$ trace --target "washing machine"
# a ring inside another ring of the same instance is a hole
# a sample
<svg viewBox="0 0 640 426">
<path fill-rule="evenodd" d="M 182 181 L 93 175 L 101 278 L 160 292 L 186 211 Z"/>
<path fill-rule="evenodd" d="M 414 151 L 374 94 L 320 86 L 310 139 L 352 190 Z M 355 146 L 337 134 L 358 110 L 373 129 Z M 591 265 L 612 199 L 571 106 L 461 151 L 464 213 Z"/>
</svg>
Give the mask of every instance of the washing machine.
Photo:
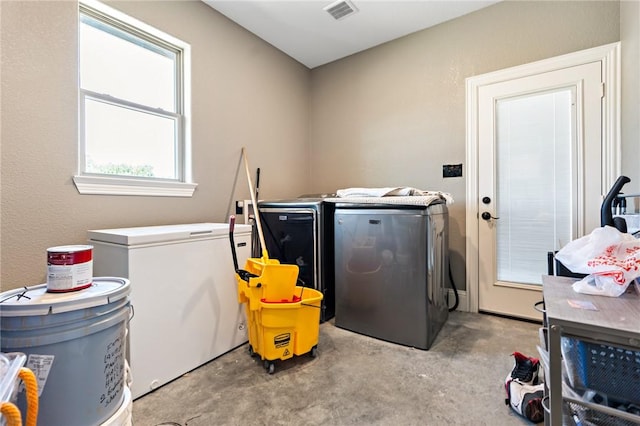
<svg viewBox="0 0 640 426">
<path fill-rule="evenodd" d="M 425 206 L 389 204 L 361 204 L 353 203 L 336 203 L 334 215 L 335 231 L 335 325 L 368 336 L 421 349 L 429 349 L 448 317 L 447 293 L 448 275 L 448 211 L 445 202 Z"/>
</svg>

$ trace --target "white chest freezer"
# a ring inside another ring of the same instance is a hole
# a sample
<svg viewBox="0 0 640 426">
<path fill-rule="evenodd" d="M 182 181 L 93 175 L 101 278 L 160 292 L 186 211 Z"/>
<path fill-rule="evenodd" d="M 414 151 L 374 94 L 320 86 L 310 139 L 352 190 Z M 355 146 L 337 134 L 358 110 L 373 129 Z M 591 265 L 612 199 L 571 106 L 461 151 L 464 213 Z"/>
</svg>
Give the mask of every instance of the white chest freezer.
<svg viewBox="0 0 640 426">
<path fill-rule="evenodd" d="M 229 237 L 229 225 L 220 223 L 191 224 L 96 230 L 88 231 L 89 243 L 94 246 L 94 275 L 124 277 L 131 281 L 130 297 L 134 312 L 129 328 L 129 359 L 133 381 L 131 389 L 133 398 L 137 398 L 248 341 L 244 310 L 238 302 L 234 268 Z M 236 225 L 234 235 L 238 262 L 241 268 L 250 255 L 251 225 Z"/>
</svg>

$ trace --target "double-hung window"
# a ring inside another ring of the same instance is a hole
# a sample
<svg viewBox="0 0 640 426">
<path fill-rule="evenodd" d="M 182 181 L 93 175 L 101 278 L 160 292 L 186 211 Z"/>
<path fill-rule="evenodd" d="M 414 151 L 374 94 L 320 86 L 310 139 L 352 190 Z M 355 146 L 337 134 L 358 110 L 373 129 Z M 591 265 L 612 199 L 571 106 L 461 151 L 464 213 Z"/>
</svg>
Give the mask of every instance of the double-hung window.
<svg viewBox="0 0 640 426">
<path fill-rule="evenodd" d="M 196 187 L 191 181 L 188 119 L 189 89 L 188 75 L 189 45 L 97 2 L 84 2 L 80 4 L 79 25 L 79 175 L 73 178 L 80 193 L 176 196 L 190 196 Z"/>
</svg>

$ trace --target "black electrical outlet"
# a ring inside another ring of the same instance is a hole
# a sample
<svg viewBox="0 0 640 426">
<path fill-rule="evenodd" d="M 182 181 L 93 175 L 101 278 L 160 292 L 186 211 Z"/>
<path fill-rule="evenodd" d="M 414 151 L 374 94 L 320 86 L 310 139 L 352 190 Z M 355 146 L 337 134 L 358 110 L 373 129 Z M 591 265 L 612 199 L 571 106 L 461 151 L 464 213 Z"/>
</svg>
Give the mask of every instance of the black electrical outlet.
<svg viewBox="0 0 640 426">
<path fill-rule="evenodd" d="M 462 175 L 462 164 L 456 164 L 454 165 L 443 165 L 443 178 L 454 177 L 461 177 Z"/>
</svg>

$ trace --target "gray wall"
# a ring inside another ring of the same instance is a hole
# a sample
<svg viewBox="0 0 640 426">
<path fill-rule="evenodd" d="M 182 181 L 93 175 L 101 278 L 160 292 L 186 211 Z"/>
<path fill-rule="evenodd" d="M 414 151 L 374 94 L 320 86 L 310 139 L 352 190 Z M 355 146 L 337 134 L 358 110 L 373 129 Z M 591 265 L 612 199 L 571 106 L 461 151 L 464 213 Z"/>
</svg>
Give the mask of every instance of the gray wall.
<svg viewBox="0 0 640 426">
<path fill-rule="evenodd" d="M 619 41 L 619 2 L 509 2 L 498 4 L 311 71 L 311 124 L 310 135 L 312 183 L 314 192 L 330 191 L 336 188 L 367 186 L 406 186 L 449 192 L 456 201 L 450 208 L 450 246 L 454 281 L 459 288 L 465 288 L 465 165 L 462 178 L 442 178 L 442 164 L 457 164 L 465 162 L 465 79 L 472 76 L 567 53 Z"/>
<path fill-rule="evenodd" d="M 628 193 L 640 193 L 640 0 L 626 0 L 620 2 L 620 38 L 622 49 L 621 66 L 622 70 L 621 109 L 621 137 L 623 149 L 622 164 L 623 173 L 633 180 L 623 189 Z M 636 211 L 638 208 L 638 199 L 633 199 Z"/>
<path fill-rule="evenodd" d="M 1 290 L 45 282 L 47 246 L 85 243 L 87 229 L 226 220 L 231 200 L 249 198 L 243 171 L 239 167 L 241 146 L 247 146 L 251 168 L 261 167 L 261 198 L 278 198 L 355 186 L 410 186 L 448 191 L 457 199 L 451 210 L 451 242 L 455 281 L 464 284 L 465 178 L 441 179 L 442 164 L 465 162 L 464 81 L 466 77 L 623 39 L 623 170 L 634 179 L 639 156 L 638 105 L 638 1 L 581 2 L 505 2 L 311 71 L 236 25 L 199 1 L 145 1 L 136 2 L 118 1 L 109 4 L 192 45 L 193 67 L 193 127 L 194 179 L 199 185 L 192 199 L 79 195 L 70 178 L 77 172 L 77 4 L 72 1 L 48 2 L 0 2 L 1 71 L 0 280 Z"/>
<path fill-rule="evenodd" d="M 193 177 L 198 186 L 192 198 L 141 197 L 79 195 L 71 179 L 77 171 L 77 33 L 78 7 L 76 1 L 0 1 L 1 19 L 2 149 L 1 156 L 1 290 L 46 282 L 46 248 L 59 245 L 86 243 L 87 229 L 199 222 L 226 222 L 230 200 L 250 198 L 243 168 L 239 168 L 241 147 L 246 146 L 253 176 L 257 167 L 261 167 L 261 196 L 275 198 L 304 193 L 308 188 L 307 151 L 309 76 L 308 69 L 200 2 L 192 1 L 114 2 L 109 4 L 192 45 Z"/>
</svg>

